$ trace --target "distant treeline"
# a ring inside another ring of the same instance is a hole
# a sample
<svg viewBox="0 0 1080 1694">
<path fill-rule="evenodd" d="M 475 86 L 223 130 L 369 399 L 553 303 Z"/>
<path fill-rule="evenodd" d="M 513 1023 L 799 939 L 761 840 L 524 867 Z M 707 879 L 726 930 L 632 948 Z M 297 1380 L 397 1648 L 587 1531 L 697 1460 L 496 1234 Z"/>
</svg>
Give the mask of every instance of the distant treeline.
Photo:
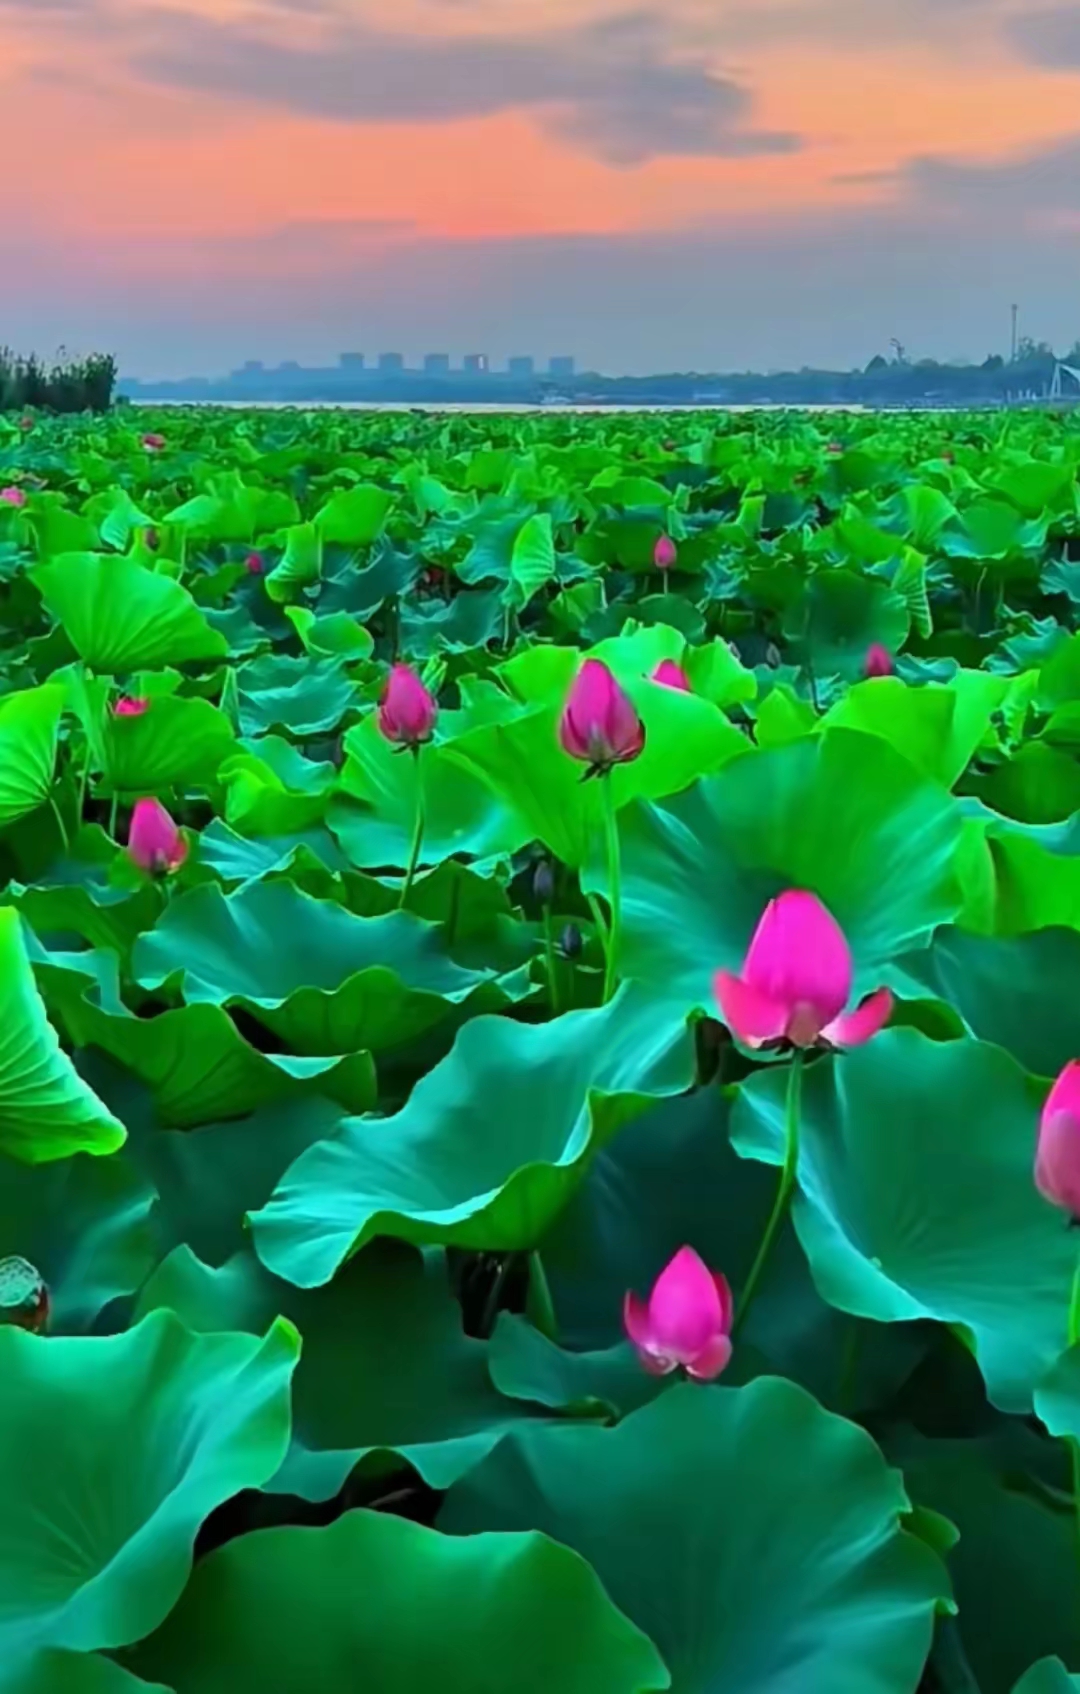
<svg viewBox="0 0 1080 1694">
<path fill-rule="evenodd" d="M 118 367 L 112 355 L 93 354 L 80 358 L 73 357 L 60 348 L 50 365 L 35 355 L 20 355 L 5 346 L 0 351 L 0 411 L 29 407 L 61 413 L 106 412 L 111 405 Z"/>
</svg>

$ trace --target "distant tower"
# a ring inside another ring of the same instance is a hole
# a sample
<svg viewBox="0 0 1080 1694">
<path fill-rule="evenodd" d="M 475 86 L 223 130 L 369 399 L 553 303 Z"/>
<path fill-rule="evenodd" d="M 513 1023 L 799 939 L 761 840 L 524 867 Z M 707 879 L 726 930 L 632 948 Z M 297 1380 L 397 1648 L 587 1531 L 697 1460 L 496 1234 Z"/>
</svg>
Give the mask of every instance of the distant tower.
<svg viewBox="0 0 1080 1694">
<path fill-rule="evenodd" d="M 1012 362 L 1016 361 L 1018 350 L 1018 318 L 1019 306 L 1015 302 L 1011 307 L 1011 350 L 1010 357 Z"/>
<path fill-rule="evenodd" d="M 463 370 L 470 375 L 476 375 L 487 374 L 489 367 L 489 362 L 486 354 L 474 353 L 465 355 L 463 363 Z"/>
</svg>

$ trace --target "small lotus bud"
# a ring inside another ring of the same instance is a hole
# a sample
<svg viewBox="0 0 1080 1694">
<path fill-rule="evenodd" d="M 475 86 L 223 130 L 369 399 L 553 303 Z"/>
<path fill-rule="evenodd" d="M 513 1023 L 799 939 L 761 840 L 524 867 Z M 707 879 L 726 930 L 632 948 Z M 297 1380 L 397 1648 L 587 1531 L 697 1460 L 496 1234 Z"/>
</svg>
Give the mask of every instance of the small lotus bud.
<svg viewBox="0 0 1080 1694">
<path fill-rule="evenodd" d="M 543 905 L 550 905 L 554 896 L 555 884 L 553 869 L 548 860 L 543 860 L 536 866 L 533 877 L 533 890 L 535 898 Z"/>
<path fill-rule="evenodd" d="M 583 944 L 581 931 L 576 923 L 568 922 L 564 928 L 560 940 L 560 944 L 563 955 L 568 959 L 575 959 L 579 957 L 582 951 Z"/>
</svg>

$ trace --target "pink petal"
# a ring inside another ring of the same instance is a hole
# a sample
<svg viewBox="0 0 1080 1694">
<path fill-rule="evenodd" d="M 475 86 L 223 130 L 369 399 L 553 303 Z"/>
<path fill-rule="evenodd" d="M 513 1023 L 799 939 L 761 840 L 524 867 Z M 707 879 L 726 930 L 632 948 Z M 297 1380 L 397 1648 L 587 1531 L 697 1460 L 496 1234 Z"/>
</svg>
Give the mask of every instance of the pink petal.
<svg viewBox="0 0 1080 1694">
<path fill-rule="evenodd" d="M 720 1299 L 713 1277 L 697 1253 L 689 1247 L 682 1247 L 657 1279 L 648 1303 L 648 1315 L 652 1336 L 652 1347 L 684 1364 L 693 1361 L 722 1329 L 722 1311 Z"/>
<path fill-rule="evenodd" d="M 895 669 L 892 657 L 887 648 L 878 643 L 873 643 L 867 651 L 864 663 L 864 673 L 867 678 L 876 678 L 891 675 Z"/>
<path fill-rule="evenodd" d="M 684 692 L 692 692 L 691 684 L 684 670 L 674 660 L 666 659 L 659 663 L 652 673 L 651 679 L 655 682 Z"/>
<path fill-rule="evenodd" d="M 692 1362 L 686 1365 L 687 1374 L 694 1379 L 705 1381 L 714 1379 L 721 1374 L 730 1361 L 733 1349 L 731 1340 L 727 1334 L 721 1334 L 712 1338 Z"/>
<path fill-rule="evenodd" d="M 784 1007 L 787 1014 L 785 1024 L 798 1017 L 799 1029 L 785 1031 L 802 1042 L 815 1037 L 811 1027 L 816 1021 L 817 1032 L 837 1018 L 845 1007 L 851 991 L 853 971 L 850 950 L 839 924 L 814 894 L 800 890 L 787 890 L 769 903 L 757 927 L 745 959 L 742 974 L 743 981 L 766 999 Z"/>
<path fill-rule="evenodd" d="M 644 748 L 645 734 L 644 727 L 632 703 L 602 660 L 586 659 L 577 673 L 560 719 L 559 736 L 563 749 L 576 759 L 602 767 L 636 758 Z"/>
<path fill-rule="evenodd" d="M 653 557 L 655 566 L 662 571 L 668 570 L 676 563 L 677 551 L 674 541 L 666 534 L 660 536 L 655 544 Z"/>
<path fill-rule="evenodd" d="M 789 1012 L 785 1005 L 761 992 L 743 979 L 725 971 L 717 971 L 713 979 L 713 990 L 725 1023 L 734 1035 L 746 1046 L 755 1047 L 780 1038 L 786 1033 Z"/>
<path fill-rule="evenodd" d="M 628 1338 L 639 1348 L 648 1347 L 652 1338 L 652 1332 L 647 1304 L 632 1292 L 628 1292 L 624 1297 L 623 1317 L 624 1325 Z"/>
<path fill-rule="evenodd" d="M 726 1332 L 730 1332 L 734 1319 L 734 1302 L 731 1289 L 726 1277 L 720 1273 L 713 1273 L 713 1279 L 720 1302 L 721 1312 L 721 1327 Z"/>
<path fill-rule="evenodd" d="M 851 1047 L 864 1044 L 880 1031 L 888 1021 L 893 1009 L 894 997 L 889 989 L 880 989 L 866 997 L 854 1011 L 842 1014 L 824 1027 L 821 1033 L 825 1040 L 836 1047 Z"/>
<path fill-rule="evenodd" d="M 1035 1184 L 1044 1197 L 1075 1216 L 1080 1216 L 1080 1063 L 1072 1061 L 1064 1069 L 1055 1082 L 1044 1105 L 1040 1120 L 1035 1170 Z"/>
<path fill-rule="evenodd" d="M 129 829 L 128 852 L 133 861 L 143 869 L 152 872 L 177 868 L 187 856 L 187 844 L 169 813 L 156 799 L 141 799 L 135 804 Z"/>
<path fill-rule="evenodd" d="M 437 714 L 436 701 L 415 673 L 408 665 L 396 664 L 392 668 L 380 705 L 377 720 L 379 729 L 386 739 L 399 745 L 416 746 L 431 738 Z"/>
</svg>

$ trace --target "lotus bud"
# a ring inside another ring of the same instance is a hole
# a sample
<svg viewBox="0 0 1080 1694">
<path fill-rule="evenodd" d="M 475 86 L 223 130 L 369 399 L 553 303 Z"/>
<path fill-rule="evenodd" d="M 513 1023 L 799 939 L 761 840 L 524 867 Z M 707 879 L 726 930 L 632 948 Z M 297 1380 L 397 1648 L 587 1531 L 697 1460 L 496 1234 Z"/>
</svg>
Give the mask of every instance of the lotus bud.
<svg viewBox="0 0 1080 1694">
<path fill-rule="evenodd" d="M 25 491 L 17 486 L 9 486 L 0 489 L 0 502 L 17 509 L 25 506 L 27 498 Z"/>
<path fill-rule="evenodd" d="M 175 871 L 185 860 L 188 850 L 186 841 L 166 808 L 158 800 L 143 798 L 136 803 L 130 823 L 128 841 L 128 855 L 139 868 L 153 875 L 162 875 Z"/>
<path fill-rule="evenodd" d="M 790 889 L 769 902 L 753 936 L 739 976 L 720 970 L 714 977 L 714 991 L 722 1015 L 731 1032 L 748 1048 L 785 1045 L 804 1048 L 822 1045 L 839 1048 L 863 1044 L 877 1034 L 890 1017 L 894 998 L 888 989 L 878 989 L 851 1011 L 845 1011 L 853 985 L 853 965 L 848 943 L 837 921 L 814 894 Z"/>
<path fill-rule="evenodd" d="M 1080 1062 L 1070 1061 L 1058 1076 L 1044 1104 L 1039 1127 L 1035 1168 L 1035 1182 L 1040 1194 L 1074 1218 L 1080 1218 Z"/>
<path fill-rule="evenodd" d="M 891 675 L 894 671 L 894 666 L 892 658 L 888 650 L 881 643 L 873 643 L 867 651 L 864 663 L 864 674 L 866 678 L 878 678 Z"/>
<path fill-rule="evenodd" d="M 672 538 L 666 534 L 662 534 L 657 540 L 654 548 L 653 561 L 656 568 L 664 573 L 669 570 L 676 564 L 677 554 L 676 545 Z"/>
<path fill-rule="evenodd" d="M 552 866 L 547 860 L 543 860 L 536 866 L 533 877 L 533 890 L 534 896 L 539 903 L 545 906 L 550 905 L 553 899 L 555 890 L 555 880 Z"/>
<path fill-rule="evenodd" d="M 387 741 L 397 746 L 416 748 L 432 738 L 437 715 L 437 702 L 410 666 L 398 663 L 392 667 L 378 710 L 377 723 L 379 731 Z"/>
<path fill-rule="evenodd" d="M 150 701 L 147 697 L 141 697 L 121 696 L 116 702 L 113 708 L 113 715 L 117 717 L 136 717 L 144 715 L 149 709 Z"/>
<path fill-rule="evenodd" d="M 573 684 L 559 723 L 559 741 L 566 753 L 589 766 L 587 776 L 603 775 L 616 764 L 634 760 L 642 753 L 645 743 L 645 728 L 632 703 L 605 664 L 597 659 L 587 659 L 582 665 Z"/>
<path fill-rule="evenodd" d="M 693 1249 L 682 1247 L 659 1276 L 646 1302 L 629 1292 L 624 1301 L 624 1327 L 646 1370 L 655 1375 L 668 1375 L 681 1367 L 694 1380 L 712 1380 L 721 1374 L 731 1359 L 734 1306 L 730 1288 L 724 1276 L 711 1272 Z"/>
<path fill-rule="evenodd" d="M 691 693 L 692 689 L 689 679 L 683 669 L 675 660 L 665 659 L 659 663 L 652 673 L 652 680 L 665 686 L 684 692 Z"/>
<path fill-rule="evenodd" d="M 574 960 L 581 956 L 583 948 L 583 939 L 579 926 L 571 921 L 565 925 L 560 938 L 560 947 L 564 957 L 570 960 Z"/>
</svg>

